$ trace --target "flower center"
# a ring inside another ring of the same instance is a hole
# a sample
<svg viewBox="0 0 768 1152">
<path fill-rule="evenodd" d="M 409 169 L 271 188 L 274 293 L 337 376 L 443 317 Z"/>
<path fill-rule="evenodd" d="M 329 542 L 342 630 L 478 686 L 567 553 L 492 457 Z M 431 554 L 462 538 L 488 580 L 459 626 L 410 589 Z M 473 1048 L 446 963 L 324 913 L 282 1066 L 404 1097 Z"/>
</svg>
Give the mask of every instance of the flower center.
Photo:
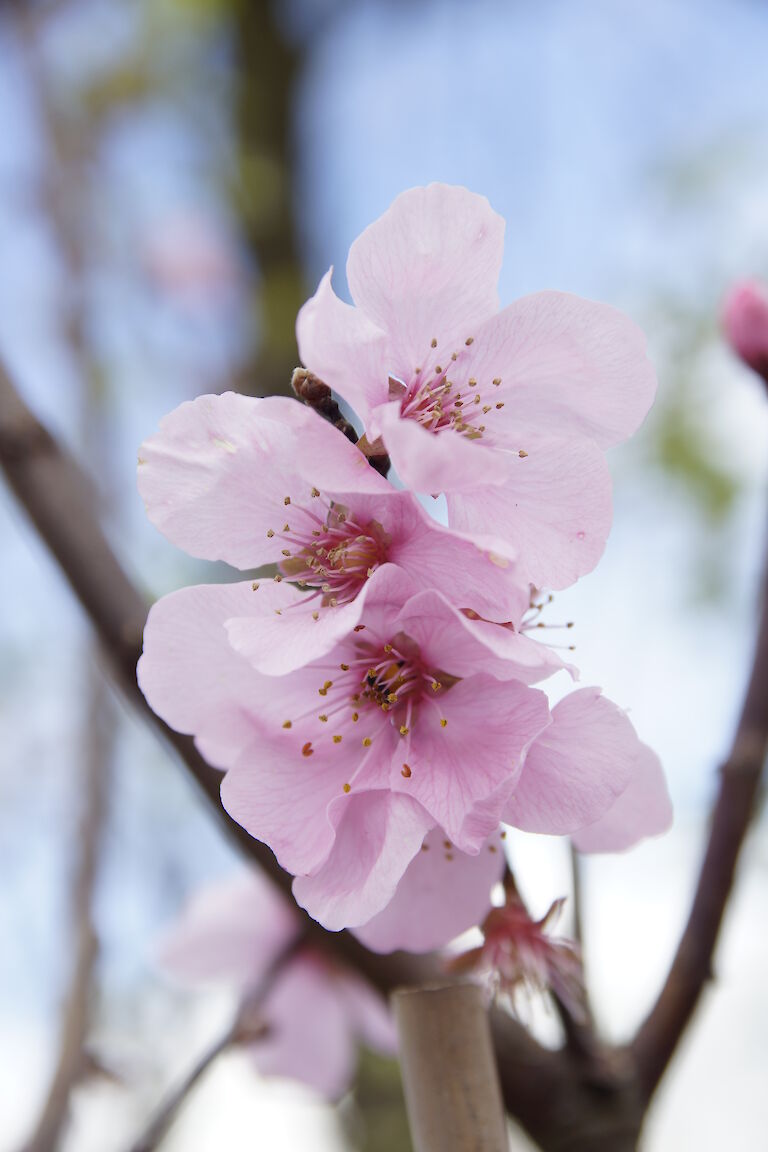
<svg viewBox="0 0 768 1152">
<path fill-rule="evenodd" d="M 291 517 L 294 524 L 286 523 L 280 533 L 275 533 L 287 546 L 281 550 L 285 559 L 279 564 L 282 575 L 298 584 L 299 588 L 312 588 L 323 597 L 323 604 L 332 606 L 354 599 L 362 585 L 378 566 L 386 562 L 390 538 L 378 521 L 358 522 L 346 506 L 330 501 L 319 504 L 320 516 L 308 508 L 295 505 Z"/>
<path fill-rule="evenodd" d="M 363 748 L 371 747 L 374 741 L 366 725 L 366 719 L 373 734 L 381 728 L 381 713 L 387 714 L 388 725 L 396 727 L 403 742 L 403 774 L 407 779 L 412 773 L 407 761 L 411 732 L 425 710 L 435 711 L 442 729 L 448 725 L 439 704 L 442 695 L 458 682 L 458 677 L 426 667 L 417 644 L 403 632 L 387 643 L 360 637 L 355 642 L 355 652 L 349 662 L 327 668 L 335 677 L 318 684 L 317 693 L 322 698 L 321 711 L 315 706 L 301 716 L 284 722 L 283 728 L 292 728 L 295 723 L 315 717 L 320 723 L 315 735 L 321 739 L 330 728 L 334 745 L 342 743 L 343 733 L 337 729 L 347 729 L 350 724 L 360 725 Z M 315 750 L 311 738 L 302 747 L 303 756 L 311 756 Z M 361 634 L 367 627 L 359 624 L 354 631 Z"/>
<path fill-rule="evenodd" d="M 401 417 L 415 420 L 428 430 L 437 433 L 450 429 L 471 439 L 480 439 L 488 431 L 486 420 L 504 407 L 504 401 L 498 400 L 494 390 L 502 384 L 500 376 L 481 382 L 471 375 L 464 384 L 458 385 L 449 378 L 449 372 L 455 370 L 463 376 L 467 367 L 465 361 L 471 354 L 469 350 L 474 341 L 468 336 L 461 351 L 453 351 L 445 360 L 437 351 L 437 339 L 432 339 L 430 350 L 422 366 L 415 368 L 409 384 L 395 377 L 389 377 L 389 399 L 400 399 Z"/>
</svg>

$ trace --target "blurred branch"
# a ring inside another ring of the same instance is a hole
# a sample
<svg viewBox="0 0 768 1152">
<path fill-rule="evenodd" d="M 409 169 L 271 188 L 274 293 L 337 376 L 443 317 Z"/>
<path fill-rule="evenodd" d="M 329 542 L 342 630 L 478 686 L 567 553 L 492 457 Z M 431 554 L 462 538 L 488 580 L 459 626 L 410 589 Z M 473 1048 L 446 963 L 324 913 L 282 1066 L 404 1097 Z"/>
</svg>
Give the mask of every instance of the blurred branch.
<svg viewBox="0 0 768 1152">
<path fill-rule="evenodd" d="M 227 1029 L 203 1054 L 180 1084 L 165 1098 L 148 1126 L 131 1147 L 131 1152 L 152 1152 L 161 1142 L 176 1118 L 177 1114 L 191 1092 L 214 1061 L 224 1052 L 235 1045 L 251 1045 L 266 1037 L 269 1030 L 268 1024 L 261 1015 L 262 1006 L 284 968 L 303 946 L 306 939 L 306 932 L 302 932 L 275 959 L 255 989 L 243 999 Z"/>
<path fill-rule="evenodd" d="M 111 753 L 110 712 L 107 688 L 96 669 L 91 666 L 88 670 L 89 687 L 82 775 L 82 810 L 78 834 L 75 840 L 79 853 L 72 894 L 72 935 L 74 962 L 64 1008 L 58 1057 L 49 1092 L 33 1134 L 24 1146 L 24 1152 L 52 1152 L 57 1146 L 68 1117 L 71 1094 L 85 1071 L 84 1047 L 89 1021 L 90 991 L 98 950 L 98 941 L 92 922 L 93 893 L 97 876 L 100 835 L 103 823 L 106 793 L 106 768 Z"/>
<path fill-rule="evenodd" d="M 689 917 L 665 983 L 651 1012 L 639 1030 L 633 1046 L 639 1075 L 646 1100 L 652 1096 L 692 1016 L 704 987 L 712 978 L 712 960 L 722 920 L 731 892 L 738 858 L 754 812 L 768 746 L 768 568 L 767 564 L 763 582 L 761 616 L 753 664 L 744 703 L 729 757 L 721 769 L 719 790 L 712 814 L 710 832 Z"/>
</svg>

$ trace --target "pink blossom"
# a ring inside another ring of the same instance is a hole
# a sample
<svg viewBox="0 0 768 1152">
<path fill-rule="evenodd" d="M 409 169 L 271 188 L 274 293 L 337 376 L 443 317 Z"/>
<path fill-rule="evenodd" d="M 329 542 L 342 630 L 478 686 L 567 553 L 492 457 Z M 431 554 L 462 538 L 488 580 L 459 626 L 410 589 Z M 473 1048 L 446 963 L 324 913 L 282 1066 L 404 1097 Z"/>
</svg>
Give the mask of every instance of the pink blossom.
<svg viewBox="0 0 768 1152">
<path fill-rule="evenodd" d="M 395 1030 L 384 1002 L 358 977 L 309 947 L 301 947 L 279 960 L 295 942 L 299 934 L 298 916 L 267 879 L 251 870 L 209 886 L 198 893 L 162 942 L 159 959 L 168 972 L 186 982 L 230 986 L 244 999 L 265 987 L 265 993 L 257 1011 L 267 1030 L 248 1050 L 261 1074 L 289 1077 L 302 1081 L 330 1099 L 337 1099 L 347 1088 L 354 1073 L 358 1043 L 389 1054 L 395 1050 Z"/>
<path fill-rule="evenodd" d="M 581 758 L 570 748 L 571 737 L 545 742 L 551 717 L 544 695 L 521 681 L 532 677 L 530 652 L 548 650 L 509 630 L 470 620 L 436 591 L 417 592 L 401 570 L 391 565 L 368 594 L 359 624 L 326 655 L 281 678 L 262 675 L 250 662 L 251 642 L 245 614 L 254 597 L 249 584 L 189 588 L 170 595 L 152 607 L 138 679 L 152 707 L 174 728 L 194 735 L 204 755 L 228 772 L 221 789 L 225 807 L 249 832 L 271 846 L 281 864 L 295 876 L 294 895 L 328 929 L 365 926 L 387 906 L 403 884 L 397 907 L 414 922 L 416 893 L 436 892 L 439 872 L 451 886 L 466 856 L 488 853 L 501 821 L 562 835 L 600 819 L 630 781 L 637 739 L 626 717 L 592 690 L 579 733 Z M 493 882 L 481 869 L 456 910 L 424 912 L 422 937 L 412 947 L 433 946 L 482 918 Z M 427 882 L 423 859 L 403 878 L 431 832 L 435 843 L 450 842 L 443 861 L 457 868 L 436 870 Z M 408 931 L 393 914 L 374 945 L 385 949 L 387 933 L 403 942 Z M 563 703 L 556 710 L 565 729 Z"/>
<path fill-rule="evenodd" d="M 538 586 L 563 588 L 594 567 L 603 549 L 611 519 L 610 477 L 602 450 L 627 438 L 641 423 L 655 395 L 655 378 L 640 330 L 616 309 L 563 293 L 539 292 L 500 310 L 496 286 L 502 258 L 504 223 L 484 198 L 461 188 L 435 184 L 406 192 L 351 245 L 346 274 L 355 306 L 344 303 L 332 292 L 330 271 L 299 314 L 297 332 L 302 362 L 350 403 L 364 424 L 368 440 L 382 439 L 400 478 L 412 491 L 446 494 L 451 527 L 499 535 L 516 548 L 527 579 Z"/>
<path fill-rule="evenodd" d="M 514 1005 L 521 997 L 551 990 L 577 1020 L 583 1016 L 583 971 L 578 947 L 572 940 L 550 936 L 549 931 L 559 917 L 565 902 L 562 898 L 555 901 L 540 920 L 534 921 L 515 892 L 508 892 L 505 905 L 491 910 L 482 926 L 484 940 L 482 945 L 457 957 L 451 966 L 454 971 L 476 973 L 486 978 L 495 992 L 510 996 Z"/>
<path fill-rule="evenodd" d="M 759 281 L 744 281 L 736 284 L 730 289 L 723 307 L 722 321 L 726 336 L 735 353 L 750 367 L 768 382 L 768 286 Z"/>
<path fill-rule="evenodd" d="M 436 588 L 460 607 L 471 607 L 492 621 L 518 618 L 529 595 L 507 546 L 492 537 L 474 538 L 444 528 L 429 517 L 412 494 L 396 490 L 370 467 L 360 450 L 310 409 L 286 398 L 255 399 L 230 393 L 201 397 L 178 408 L 162 421 L 159 433 L 143 444 L 139 456 L 139 488 L 151 520 L 171 541 L 199 558 L 224 561 L 243 569 L 277 562 L 282 576 L 274 583 L 262 582 L 246 613 L 250 659 L 264 673 L 283 674 L 325 653 L 359 622 L 367 594 L 387 567 L 395 564 L 412 576 L 418 586 Z"/>
</svg>

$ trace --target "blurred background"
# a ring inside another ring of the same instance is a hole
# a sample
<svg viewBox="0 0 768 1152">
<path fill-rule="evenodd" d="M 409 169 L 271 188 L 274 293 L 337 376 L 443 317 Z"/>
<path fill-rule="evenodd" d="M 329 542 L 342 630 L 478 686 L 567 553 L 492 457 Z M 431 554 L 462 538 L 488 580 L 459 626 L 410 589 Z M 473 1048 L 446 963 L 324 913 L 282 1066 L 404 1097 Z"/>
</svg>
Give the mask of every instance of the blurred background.
<svg viewBox="0 0 768 1152">
<path fill-rule="evenodd" d="M 549 286 L 618 304 L 646 328 L 661 381 L 658 404 L 635 442 L 614 452 L 615 526 L 601 567 L 557 600 L 551 615 L 572 620 L 583 684 L 601 684 L 663 757 L 676 807 L 674 831 L 624 857 L 590 859 L 584 877 L 586 966 L 600 1022 L 611 1038 L 626 1037 L 647 1009 L 670 958 L 693 885 L 718 763 L 728 746 L 751 653 L 765 524 L 768 406 L 758 382 L 728 354 L 717 327 L 722 295 L 735 277 L 768 275 L 768 5 L 758 0 L 281 0 L 1 0 L 0 5 L 0 351 L 31 405 L 80 458 L 98 485 L 104 525 L 125 566 L 151 598 L 189 582 L 232 577 L 174 551 L 147 522 L 135 488 L 136 448 L 171 407 L 204 391 L 286 392 L 295 361 L 295 312 L 332 262 L 340 289 L 348 244 L 404 188 L 438 179 L 484 193 L 508 222 L 501 300 Z M 155 940 L 199 886 L 235 870 L 238 859 L 174 759 L 121 705 L 105 678 L 85 620 L 21 511 L 0 485 L 0 1152 L 19 1149 L 38 1118 L 52 1076 L 73 960 L 73 880 L 88 830 L 93 828 L 93 927 L 97 946 L 90 984 L 89 1048 L 93 1063 L 74 1096 L 65 1150 L 127 1150 L 167 1088 L 220 1032 L 231 1006 L 226 996 L 181 990 L 157 972 Z M 649 1118 L 644 1147 L 755 1150 L 768 1127 L 767 844 L 764 818 L 748 843 L 709 992 Z M 246 1055 L 230 1052 L 214 1065 L 166 1141 L 169 1152 L 220 1149 L 407 1151 L 395 1067 L 367 1054 L 354 1087 L 338 1109 L 291 1081 L 258 1079 Z M 523 890 L 538 915 L 570 886 L 567 852 L 560 843 L 520 835 L 511 848 Z"/>
</svg>

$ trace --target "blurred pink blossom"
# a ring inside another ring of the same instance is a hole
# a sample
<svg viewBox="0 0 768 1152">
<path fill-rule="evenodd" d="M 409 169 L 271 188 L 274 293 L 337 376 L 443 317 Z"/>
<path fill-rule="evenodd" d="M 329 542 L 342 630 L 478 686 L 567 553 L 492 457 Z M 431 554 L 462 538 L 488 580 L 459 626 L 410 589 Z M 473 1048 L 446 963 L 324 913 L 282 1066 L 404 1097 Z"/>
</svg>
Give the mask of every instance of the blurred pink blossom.
<svg viewBox="0 0 768 1152">
<path fill-rule="evenodd" d="M 238 992 L 243 1000 L 266 989 L 255 1011 L 265 1027 L 264 1035 L 248 1047 L 255 1065 L 262 1074 L 289 1077 L 308 1084 L 329 1099 L 337 1099 L 346 1091 L 354 1074 L 358 1043 L 387 1054 L 395 1053 L 395 1029 L 383 999 L 354 974 L 313 949 L 296 944 L 300 929 L 296 913 L 268 880 L 255 871 L 247 871 L 202 889 L 192 900 L 177 923 L 168 931 L 159 949 L 159 961 L 169 973 L 187 983 L 227 986 Z"/>
<path fill-rule="evenodd" d="M 768 383 L 768 286 L 759 280 L 739 282 L 732 286 L 725 299 L 722 314 L 722 322 L 726 337 L 735 353 Z"/>
<path fill-rule="evenodd" d="M 144 238 L 140 254 L 143 269 L 153 285 L 168 296 L 212 302 L 232 293 L 237 288 L 240 278 L 240 269 L 232 244 L 215 222 L 201 214 L 190 211 L 179 211 L 166 217 L 152 228 Z"/>
</svg>

